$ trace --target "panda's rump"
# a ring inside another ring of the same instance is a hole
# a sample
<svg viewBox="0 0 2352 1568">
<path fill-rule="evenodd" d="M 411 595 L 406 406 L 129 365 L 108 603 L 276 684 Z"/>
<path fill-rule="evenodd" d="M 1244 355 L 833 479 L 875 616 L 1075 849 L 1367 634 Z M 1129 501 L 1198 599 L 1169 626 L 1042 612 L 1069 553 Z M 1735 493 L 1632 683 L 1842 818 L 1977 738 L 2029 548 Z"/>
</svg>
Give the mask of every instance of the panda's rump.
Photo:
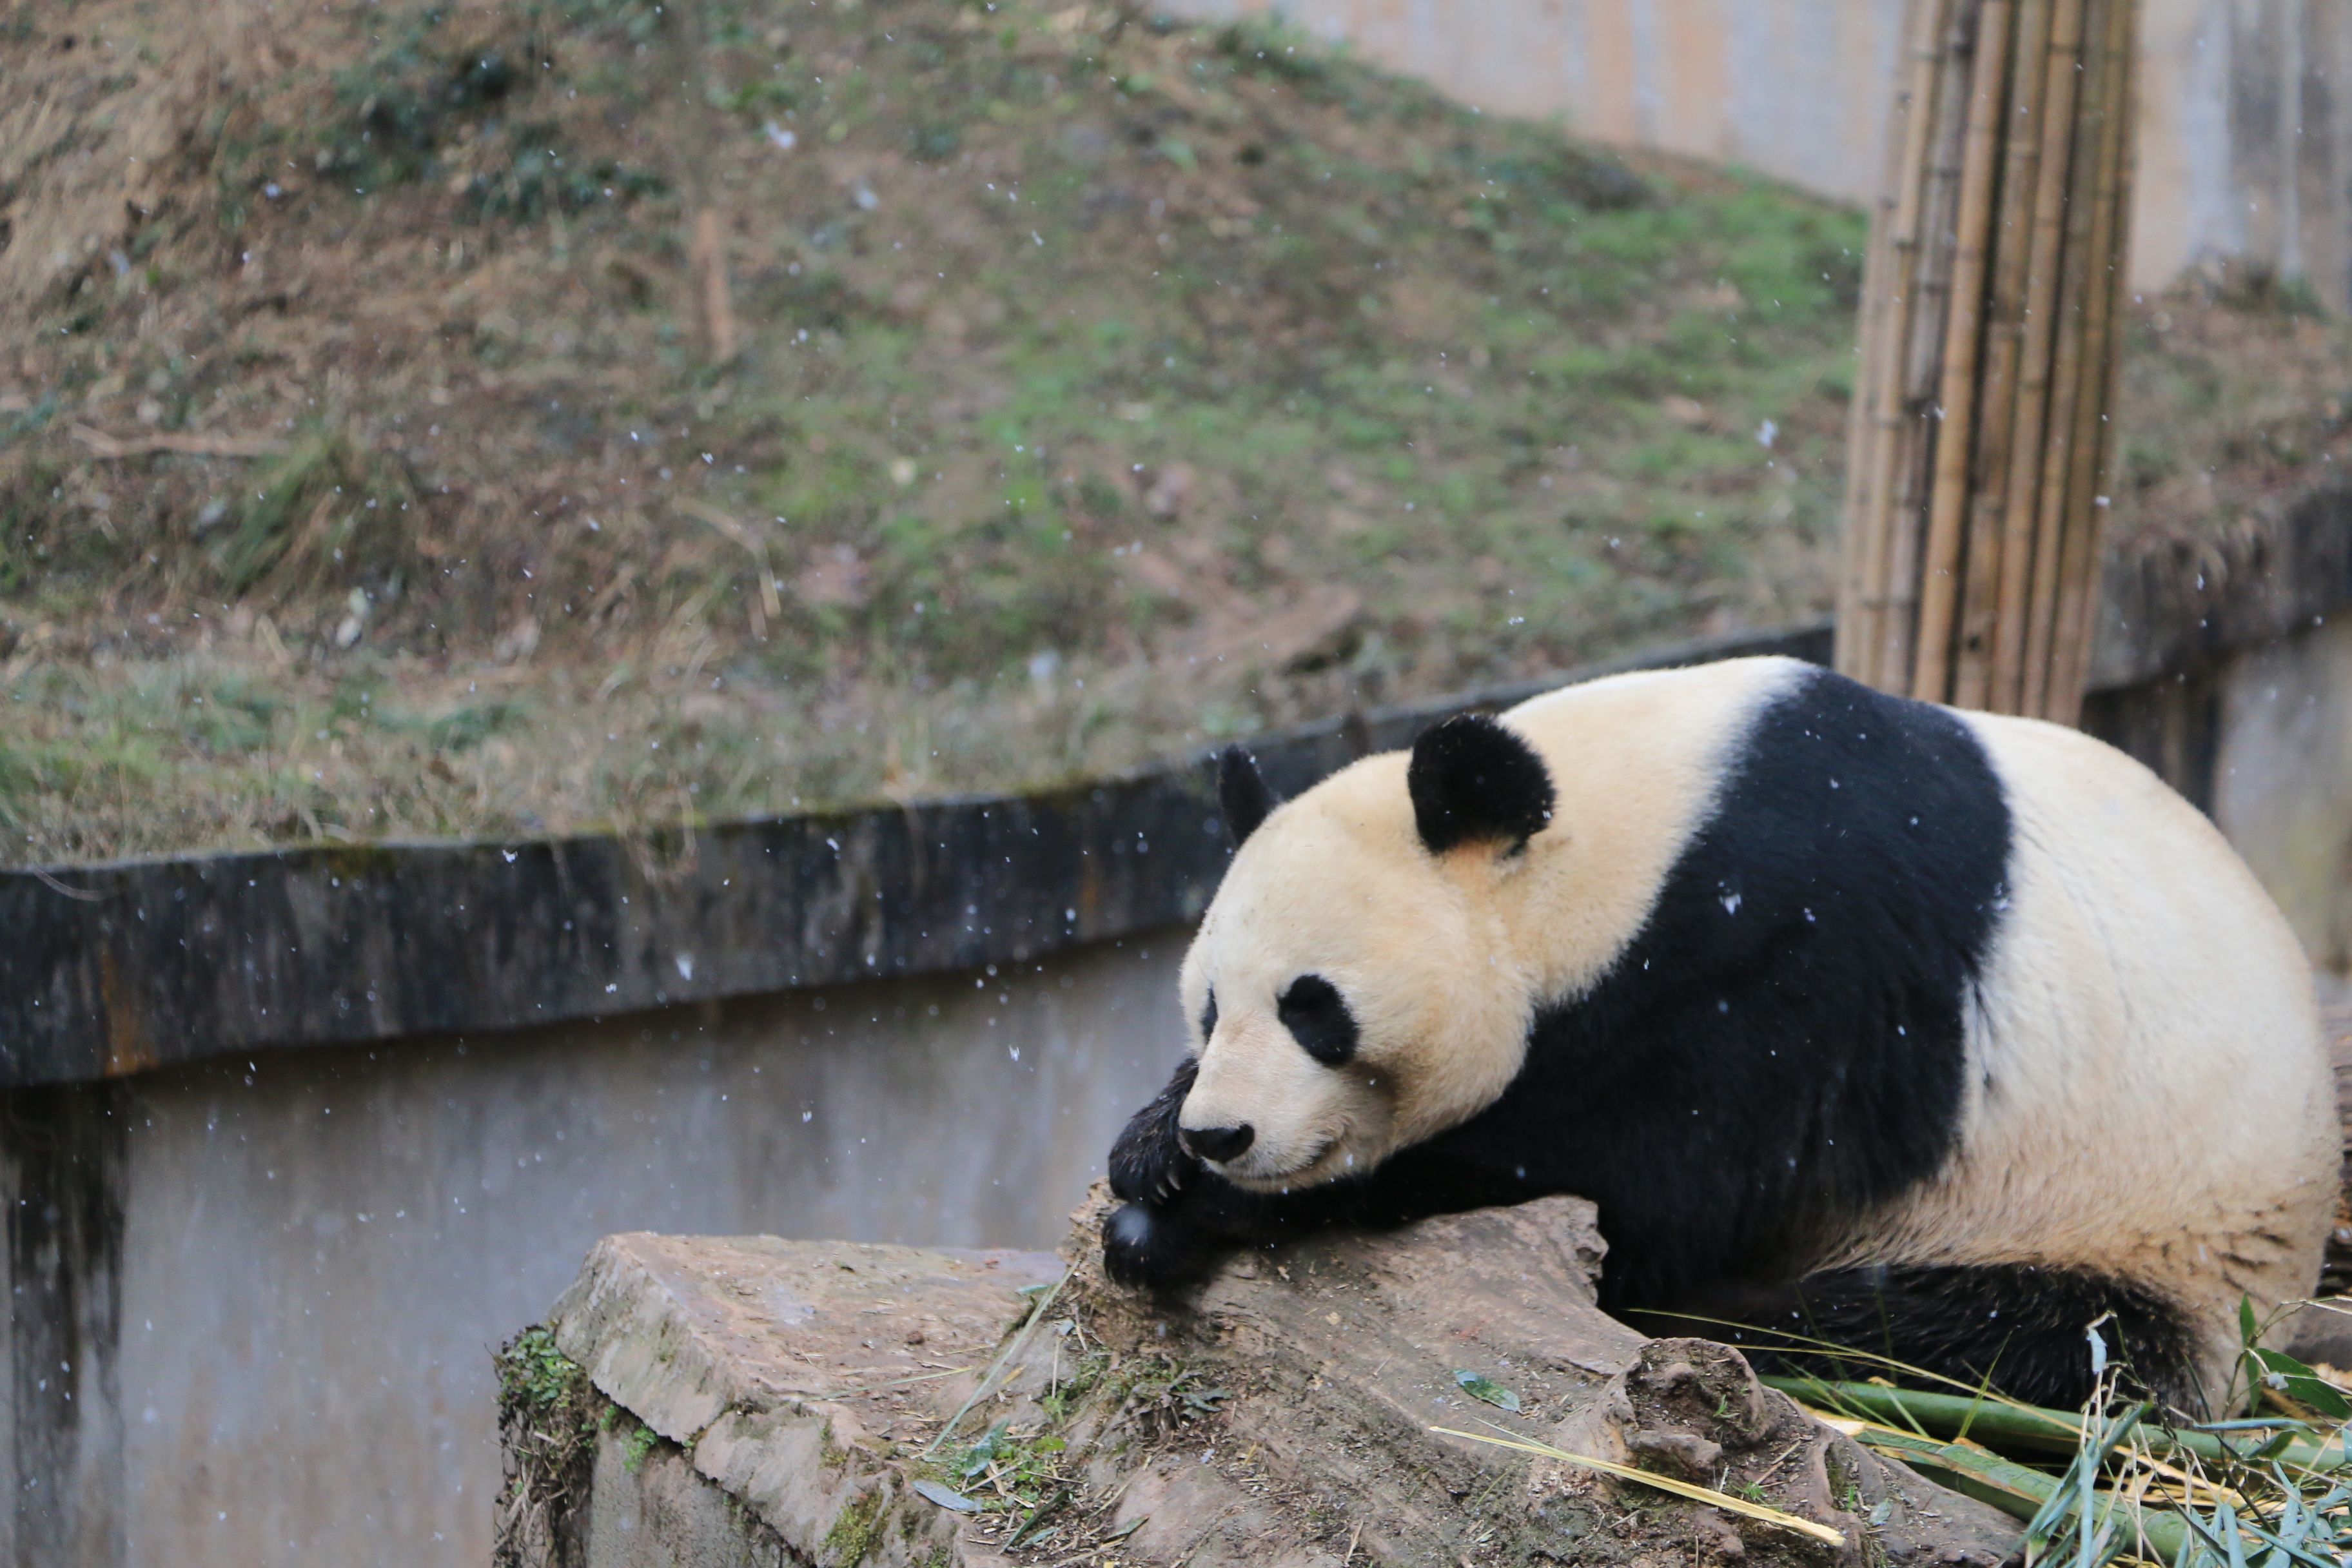
<svg viewBox="0 0 2352 1568">
<path fill-rule="evenodd" d="M 1846 1249 L 1849 1262 L 2032 1265 L 2086 1270 L 2160 1292 L 2192 1316 L 2209 1371 L 2226 1363 L 2240 1295 L 2265 1307 L 2312 1289 L 2334 1195 L 2339 1134 L 2305 960 L 2281 915 L 2213 826 L 2143 768 L 2078 732 L 2029 721 L 1969 716 L 2005 786 L 2016 834 L 2001 921 L 1967 1019 L 1967 1078 L 1957 1153 L 1934 1180 L 1859 1225 Z"/>
</svg>

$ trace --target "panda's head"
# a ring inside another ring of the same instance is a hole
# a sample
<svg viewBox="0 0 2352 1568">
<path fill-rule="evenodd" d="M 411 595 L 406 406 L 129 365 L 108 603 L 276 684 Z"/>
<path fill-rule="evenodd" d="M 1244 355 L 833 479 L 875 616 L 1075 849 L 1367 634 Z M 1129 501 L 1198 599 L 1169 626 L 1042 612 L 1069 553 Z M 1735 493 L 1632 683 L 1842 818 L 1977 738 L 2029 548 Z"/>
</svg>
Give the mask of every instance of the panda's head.
<svg viewBox="0 0 2352 1568">
<path fill-rule="evenodd" d="M 1227 752 L 1220 782 L 1225 817 L 1240 847 L 1185 961 L 1181 987 L 1200 1065 L 1178 1121 L 1186 1147 L 1240 1186 L 1275 1192 L 1365 1173 L 1392 1152 L 1461 1123 L 1497 1099 L 1521 1067 L 1537 985 L 1512 953 L 1503 893 L 1529 866 L 1528 845 L 1549 824 L 1555 795 L 1544 763 L 1519 734 L 1484 716 L 1452 719 L 1424 733 L 1412 752 L 1368 757 L 1285 805 L 1275 802 L 1245 752 Z"/>
</svg>

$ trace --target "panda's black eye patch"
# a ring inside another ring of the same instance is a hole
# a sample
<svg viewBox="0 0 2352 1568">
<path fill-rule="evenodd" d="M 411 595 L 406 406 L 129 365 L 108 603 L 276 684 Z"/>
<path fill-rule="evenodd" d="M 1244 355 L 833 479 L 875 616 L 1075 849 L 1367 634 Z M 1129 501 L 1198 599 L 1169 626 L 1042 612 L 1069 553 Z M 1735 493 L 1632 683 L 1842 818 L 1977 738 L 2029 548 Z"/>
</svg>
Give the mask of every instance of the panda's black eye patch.
<svg viewBox="0 0 2352 1568">
<path fill-rule="evenodd" d="M 1277 1016 L 1308 1055 L 1327 1066 L 1337 1067 L 1350 1061 L 1357 1052 L 1359 1038 L 1358 1026 L 1338 989 L 1319 975 L 1310 973 L 1297 977 L 1277 1001 Z"/>
<path fill-rule="evenodd" d="M 1200 1020 L 1201 1037 L 1204 1045 L 1213 1034 L 1218 1018 L 1218 1013 L 1214 991 L 1211 988 Z"/>
</svg>

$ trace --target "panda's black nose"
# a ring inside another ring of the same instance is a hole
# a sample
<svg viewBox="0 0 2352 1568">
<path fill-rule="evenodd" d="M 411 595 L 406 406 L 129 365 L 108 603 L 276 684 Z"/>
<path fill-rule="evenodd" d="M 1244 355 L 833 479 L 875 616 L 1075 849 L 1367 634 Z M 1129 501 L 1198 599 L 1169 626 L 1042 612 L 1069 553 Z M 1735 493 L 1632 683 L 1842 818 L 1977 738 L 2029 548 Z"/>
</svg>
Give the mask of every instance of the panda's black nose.
<svg viewBox="0 0 2352 1568">
<path fill-rule="evenodd" d="M 1201 1158 L 1222 1162 L 1238 1157 L 1250 1147 L 1254 1140 L 1254 1129 L 1249 1123 L 1236 1126 L 1205 1129 L 1181 1129 L 1181 1137 L 1185 1146 Z"/>
</svg>

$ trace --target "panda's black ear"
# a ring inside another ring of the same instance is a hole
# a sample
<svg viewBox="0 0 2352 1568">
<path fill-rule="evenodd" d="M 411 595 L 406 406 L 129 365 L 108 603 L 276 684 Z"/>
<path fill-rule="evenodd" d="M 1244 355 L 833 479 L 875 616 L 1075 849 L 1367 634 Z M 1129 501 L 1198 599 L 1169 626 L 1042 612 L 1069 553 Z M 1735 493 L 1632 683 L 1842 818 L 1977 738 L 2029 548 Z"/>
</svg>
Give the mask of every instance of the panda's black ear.
<svg viewBox="0 0 2352 1568">
<path fill-rule="evenodd" d="M 1461 714 L 1423 731 L 1414 746 L 1406 778 L 1420 837 L 1432 854 L 1442 854 L 1465 843 L 1496 841 L 1520 846 L 1550 822 L 1556 796 L 1547 768 L 1531 746 L 1520 736 L 1485 714 Z"/>
<path fill-rule="evenodd" d="M 1264 780 L 1252 755 L 1238 744 L 1227 746 L 1218 758 L 1218 788 L 1221 809 L 1236 849 L 1240 847 L 1265 820 L 1279 802 Z"/>
</svg>

